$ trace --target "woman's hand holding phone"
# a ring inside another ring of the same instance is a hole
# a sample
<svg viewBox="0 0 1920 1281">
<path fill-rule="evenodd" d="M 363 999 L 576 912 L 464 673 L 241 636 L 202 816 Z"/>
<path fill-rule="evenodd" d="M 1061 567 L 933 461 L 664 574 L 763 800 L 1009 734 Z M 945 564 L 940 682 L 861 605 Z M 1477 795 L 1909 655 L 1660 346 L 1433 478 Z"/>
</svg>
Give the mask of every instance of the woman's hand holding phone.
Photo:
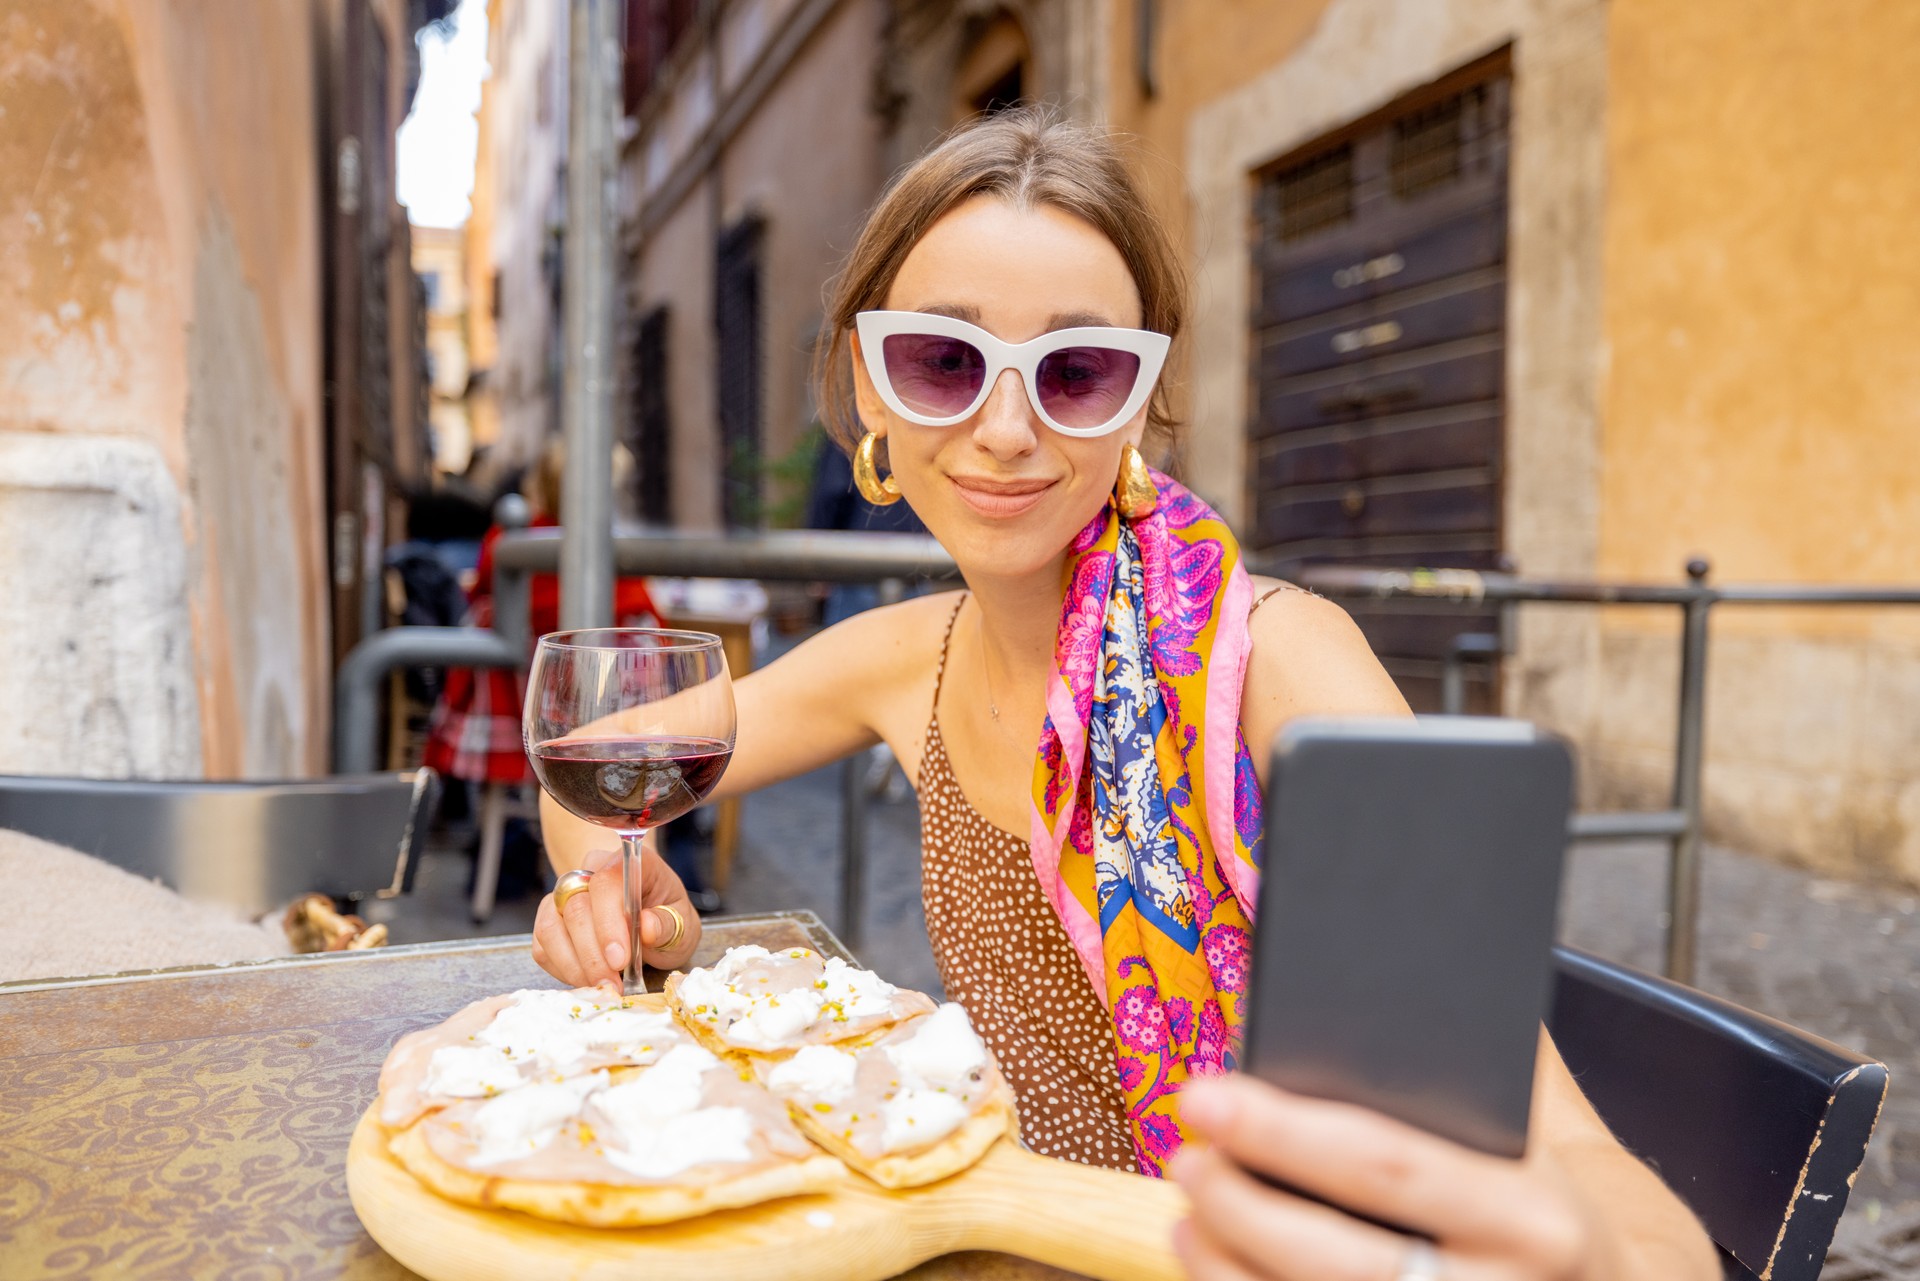
<svg viewBox="0 0 1920 1281">
<path fill-rule="evenodd" d="M 1176 1231 L 1176 1249 L 1194 1281 L 1613 1281 L 1621 1276 L 1576 1187 L 1547 1157 L 1533 1155 L 1518 1161 L 1484 1155 L 1363 1108 L 1298 1096 L 1238 1074 L 1191 1081 L 1182 1094 L 1182 1117 L 1204 1144 L 1192 1144 L 1175 1158 L 1170 1172 L 1192 1198 L 1192 1217 Z M 1429 1237 L 1436 1265 L 1423 1270 L 1415 1240 L 1364 1221 L 1337 1207 Z M 1322 1205 L 1275 1188 L 1257 1174 L 1323 1199 Z"/>
</svg>

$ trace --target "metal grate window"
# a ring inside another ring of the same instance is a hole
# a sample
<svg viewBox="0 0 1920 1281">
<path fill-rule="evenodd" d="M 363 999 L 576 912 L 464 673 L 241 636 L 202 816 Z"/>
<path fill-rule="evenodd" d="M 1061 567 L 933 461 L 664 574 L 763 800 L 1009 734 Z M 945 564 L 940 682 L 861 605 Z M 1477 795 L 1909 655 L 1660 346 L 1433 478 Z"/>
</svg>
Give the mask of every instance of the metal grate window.
<svg viewBox="0 0 1920 1281">
<path fill-rule="evenodd" d="M 1252 209 L 1255 283 L 1249 370 L 1256 400 L 1248 437 L 1249 519 L 1242 541 L 1281 562 L 1489 569 L 1500 564 L 1504 548 L 1507 186 L 1509 61 L 1502 50 L 1321 136 L 1255 174 Z M 1352 611 L 1374 650 L 1417 710 L 1440 706 L 1443 667 L 1462 637 L 1497 630 L 1497 611 L 1394 609 L 1358 603 Z M 1498 681 L 1478 686 L 1477 708 L 1497 708 Z"/>
<path fill-rule="evenodd" d="M 1471 145 L 1488 120 L 1489 86 L 1479 85 L 1395 120 L 1390 138 L 1389 171 L 1394 196 L 1403 200 L 1455 183 L 1469 169 Z"/>
<path fill-rule="evenodd" d="M 1265 179 L 1259 198 L 1265 235 L 1283 242 L 1295 241 L 1351 221 L 1354 215 L 1354 148 L 1348 144 L 1274 173 Z"/>
<path fill-rule="evenodd" d="M 659 305 L 645 314 L 636 325 L 632 351 L 630 405 L 632 417 L 630 431 L 636 465 L 635 488 L 636 506 L 642 519 L 663 524 L 671 523 L 671 428 L 668 391 L 668 308 Z"/>
<path fill-rule="evenodd" d="M 717 400 L 722 449 L 722 513 L 727 526 L 734 528 L 758 526 L 761 518 L 762 392 L 761 289 L 761 254 L 765 225 L 761 218 L 749 216 L 721 233 L 716 250 L 715 319 L 717 334 Z"/>
</svg>

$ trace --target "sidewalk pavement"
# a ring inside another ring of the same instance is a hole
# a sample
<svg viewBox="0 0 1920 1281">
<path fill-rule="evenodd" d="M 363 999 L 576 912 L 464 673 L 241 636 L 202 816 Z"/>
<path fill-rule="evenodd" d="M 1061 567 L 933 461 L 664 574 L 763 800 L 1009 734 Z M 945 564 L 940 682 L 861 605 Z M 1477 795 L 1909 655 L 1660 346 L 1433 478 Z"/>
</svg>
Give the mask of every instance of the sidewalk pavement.
<svg viewBox="0 0 1920 1281">
<path fill-rule="evenodd" d="M 1822 1281 L 1920 1281 L 1920 894 L 1826 880 L 1739 853 L 1708 847 L 1704 862 L 1700 987 L 1887 1062 L 1894 1074 L 1889 1096 Z M 836 765 L 757 793 L 746 800 L 742 841 L 725 907 L 731 913 L 808 907 L 844 935 L 839 909 L 839 769 Z M 1582 847 L 1572 856 L 1562 911 L 1562 940 L 1628 964 L 1657 970 L 1663 945 L 1658 915 L 1664 878 L 1664 849 L 1654 842 Z M 938 994 L 941 988 L 928 946 L 919 892 L 917 807 L 905 801 L 874 801 L 870 811 L 868 891 L 858 956 L 894 982 Z M 393 920 L 396 943 L 473 933 L 462 900 L 466 860 L 456 852 L 436 851 L 424 866 L 414 901 Z M 504 933 L 529 929 L 535 899 L 503 903 L 485 932 Z"/>
</svg>

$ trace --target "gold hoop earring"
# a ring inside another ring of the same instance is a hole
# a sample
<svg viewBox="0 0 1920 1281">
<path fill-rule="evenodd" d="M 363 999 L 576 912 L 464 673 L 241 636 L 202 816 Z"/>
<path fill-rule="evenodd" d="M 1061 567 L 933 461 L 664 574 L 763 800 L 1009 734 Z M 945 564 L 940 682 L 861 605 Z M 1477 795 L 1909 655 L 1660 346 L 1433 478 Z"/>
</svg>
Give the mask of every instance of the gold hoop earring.
<svg viewBox="0 0 1920 1281">
<path fill-rule="evenodd" d="M 853 461 L 853 474 L 856 487 L 865 500 L 876 506 L 887 506 L 899 501 L 902 495 L 897 482 L 892 475 L 882 478 L 879 474 L 874 458 L 875 446 L 881 437 L 870 431 L 861 441 L 856 450 Z"/>
<path fill-rule="evenodd" d="M 1123 446 L 1120 467 L 1115 489 L 1115 505 L 1120 514 L 1129 519 L 1138 519 L 1151 514 L 1157 507 L 1157 490 L 1144 459 L 1136 447 L 1130 443 Z"/>
</svg>

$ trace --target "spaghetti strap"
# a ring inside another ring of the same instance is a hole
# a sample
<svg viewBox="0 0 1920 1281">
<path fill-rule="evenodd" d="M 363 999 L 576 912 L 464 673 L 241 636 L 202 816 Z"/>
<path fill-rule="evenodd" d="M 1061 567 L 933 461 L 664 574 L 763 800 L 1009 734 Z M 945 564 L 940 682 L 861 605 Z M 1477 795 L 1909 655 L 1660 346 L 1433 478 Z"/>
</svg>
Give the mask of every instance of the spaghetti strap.
<svg viewBox="0 0 1920 1281">
<path fill-rule="evenodd" d="M 1284 584 L 1269 590 L 1256 599 L 1249 608 L 1248 615 L 1249 619 L 1264 604 L 1273 597 L 1290 591 L 1303 592 L 1307 590 L 1291 584 Z"/>
<path fill-rule="evenodd" d="M 925 773 L 927 758 L 938 733 L 938 701 L 943 682 L 951 638 L 958 616 L 970 593 L 963 591 L 951 614 L 943 638 L 936 670 L 935 686 L 931 703 L 929 718 L 921 740 L 921 757 L 918 769 L 919 776 L 912 780 L 915 790 L 919 793 Z"/>
<path fill-rule="evenodd" d="M 933 697 L 934 706 L 933 713 L 937 718 L 937 704 L 944 677 L 944 671 L 947 660 L 951 638 L 960 611 L 963 607 L 970 593 L 961 592 L 959 601 L 955 605 L 944 634 L 936 671 L 936 679 Z"/>
</svg>

